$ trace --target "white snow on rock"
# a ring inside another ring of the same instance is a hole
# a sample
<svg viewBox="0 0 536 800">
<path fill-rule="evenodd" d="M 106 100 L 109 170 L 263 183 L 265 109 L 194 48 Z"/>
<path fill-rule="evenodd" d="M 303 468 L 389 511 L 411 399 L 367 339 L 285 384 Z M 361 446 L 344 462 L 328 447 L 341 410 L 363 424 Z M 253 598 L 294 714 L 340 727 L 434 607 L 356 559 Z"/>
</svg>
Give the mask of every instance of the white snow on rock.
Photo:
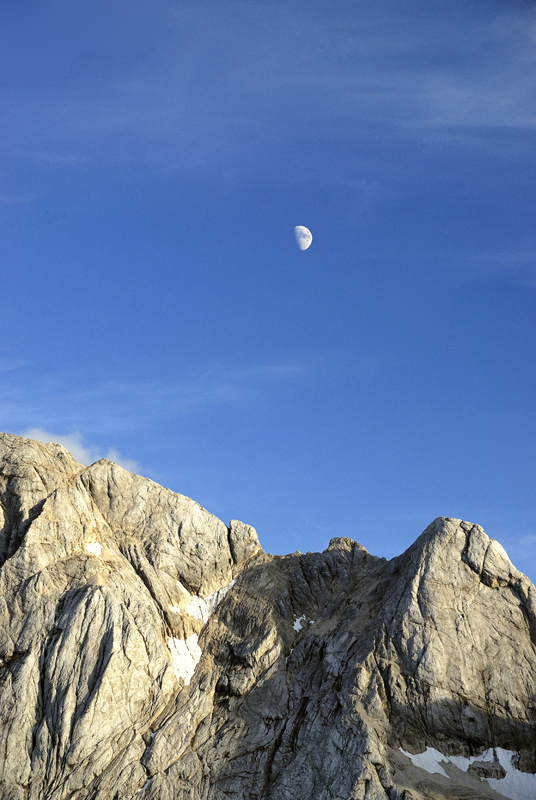
<svg viewBox="0 0 536 800">
<path fill-rule="evenodd" d="M 294 624 L 293 622 L 293 627 L 295 631 L 300 631 L 303 627 L 303 623 L 304 621 L 309 623 L 310 624 L 314 624 L 315 620 L 309 619 L 308 621 L 305 616 L 301 616 L 301 617 L 295 619 Z"/>
<path fill-rule="evenodd" d="M 480 756 L 474 757 L 454 756 L 446 757 L 442 757 L 451 762 L 461 770 L 467 772 L 470 765 L 476 761 L 492 763 L 499 760 L 498 755 L 499 751 L 504 752 L 510 752 L 508 751 L 504 751 L 500 748 L 495 749 L 491 748 L 483 752 Z M 497 757 L 495 756 L 495 752 L 497 753 Z"/>
<path fill-rule="evenodd" d="M 505 769 L 506 775 L 504 779 L 490 778 L 485 778 L 491 788 L 512 800 L 534 800 L 536 796 L 536 774 L 522 772 L 514 766 L 519 755 L 514 751 L 509 751 L 502 748 L 490 748 L 480 755 L 472 757 L 454 756 L 446 756 L 433 748 L 428 748 L 425 752 L 415 755 L 399 749 L 409 758 L 415 766 L 419 767 L 430 773 L 439 773 L 449 778 L 444 769 L 440 766 L 440 762 L 452 763 L 462 771 L 466 772 L 471 764 L 477 761 L 481 762 L 498 763 Z"/>
<path fill-rule="evenodd" d="M 515 751 L 510 751 L 499 748 L 494 748 L 499 762 L 506 772 L 505 779 L 498 779 L 488 778 L 487 780 L 490 786 L 497 791 L 505 795 L 513 800 L 534 800 L 536 797 L 536 774 L 526 773 L 516 769 L 515 765 L 518 755 Z M 493 753 L 493 748 L 485 752 L 487 753 Z M 482 756 L 480 758 L 474 760 L 482 760 Z"/>
<path fill-rule="evenodd" d="M 426 771 L 431 774 L 438 773 L 448 778 L 449 777 L 445 770 L 440 766 L 440 762 L 450 761 L 449 759 L 434 748 L 428 748 L 425 752 L 418 754 L 412 754 L 400 748 L 401 752 L 411 760 L 414 765 Z"/>
<path fill-rule="evenodd" d="M 98 556 L 101 554 L 103 547 L 100 543 L 96 542 L 92 542 L 94 543 L 89 543 L 85 545 L 85 550 L 93 554 Z"/>
<path fill-rule="evenodd" d="M 185 640 L 177 639 L 169 637 L 167 641 L 173 660 L 173 666 L 178 682 L 182 678 L 185 685 L 189 685 L 191 679 L 194 673 L 196 666 L 201 658 L 202 652 L 198 644 L 198 638 L 197 634 L 193 634 Z"/>
<path fill-rule="evenodd" d="M 216 608 L 236 581 L 232 581 L 231 583 L 209 596 L 205 598 L 194 596 L 192 600 L 184 610 L 193 617 L 206 623 Z M 172 606 L 170 610 L 179 610 Z"/>
<path fill-rule="evenodd" d="M 167 641 L 173 660 L 174 671 L 178 681 L 182 678 L 185 685 L 189 685 L 197 664 L 201 658 L 202 652 L 198 644 L 198 634 L 193 634 L 185 640 L 169 637 Z M 206 598 L 194 596 L 188 606 L 183 610 L 171 604 L 169 610 L 178 613 L 184 611 L 205 624 L 216 608 L 236 581 L 234 579 L 231 583 Z"/>
</svg>

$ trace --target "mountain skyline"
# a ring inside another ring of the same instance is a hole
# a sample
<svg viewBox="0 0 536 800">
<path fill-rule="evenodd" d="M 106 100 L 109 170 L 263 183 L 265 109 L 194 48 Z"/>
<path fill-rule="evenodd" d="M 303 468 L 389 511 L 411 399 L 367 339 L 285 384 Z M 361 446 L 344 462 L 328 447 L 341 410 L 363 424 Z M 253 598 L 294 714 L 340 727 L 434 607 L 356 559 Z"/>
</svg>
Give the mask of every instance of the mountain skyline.
<svg viewBox="0 0 536 800">
<path fill-rule="evenodd" d="M 174 2 L 30 3 L 0 11 L 1 93 L 5 132 L 0 194 L 4 247 L 1 270 L 0 429 L 78 446 L 91 461 L 106 455 L 201 503 L 223 519 L 245 519 L 257 528 L 266 551 L 322 550 L 334 536 L 348 536 L 388 559 L 403 552 L 436 516 L 477 520 L 531 578 L 536 580 L 535 481 L 536 241 L 534 214 L 536 15 L 531 2 L 396 3 L 388 2 Z M 308 226 L 315 241 L 302 253 L 293 240 L 295 225 Z"/>
<path fill-rule="evenodd" d="M 536 587 L 511 562 L 501 544 L 487 535 L 478 523 L 437 517 L 403 554 L 387 562 L 348 537 L 333 537 L 324 551 L 275 556 L 265 552 L 253 526 L 235 519 L 226 524 L 196 502 L 104 459 L 83 468 L 64 447 L 0 433 L 0 689 L 0 800 L 104 800 L 139 797 L 149 800 L 220 800 L 221 796 L 264 800 L 476 800 L 533 800 L 536 789 L 535 715 L 536 675 Z"/>
</svg>

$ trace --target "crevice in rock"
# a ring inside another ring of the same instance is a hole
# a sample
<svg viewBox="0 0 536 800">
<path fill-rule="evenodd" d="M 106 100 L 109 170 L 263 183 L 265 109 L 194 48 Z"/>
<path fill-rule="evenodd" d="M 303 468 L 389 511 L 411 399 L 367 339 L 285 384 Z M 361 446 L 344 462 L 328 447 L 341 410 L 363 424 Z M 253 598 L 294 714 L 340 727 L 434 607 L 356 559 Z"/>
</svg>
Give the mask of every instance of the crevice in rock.
<svg viewBox="0 0 536 800">
<path fill-rule="evenodd" d="M 264 779 L 262 793 L 263 800 L 269 797 L 273 766 L 277 752 L 281 746 L 282 741 L 286 728 L 287 723 L 283 723 L 280 728 L 280 729 L 268 751 L 268 754 L 264 766 Z"/>
</svg>

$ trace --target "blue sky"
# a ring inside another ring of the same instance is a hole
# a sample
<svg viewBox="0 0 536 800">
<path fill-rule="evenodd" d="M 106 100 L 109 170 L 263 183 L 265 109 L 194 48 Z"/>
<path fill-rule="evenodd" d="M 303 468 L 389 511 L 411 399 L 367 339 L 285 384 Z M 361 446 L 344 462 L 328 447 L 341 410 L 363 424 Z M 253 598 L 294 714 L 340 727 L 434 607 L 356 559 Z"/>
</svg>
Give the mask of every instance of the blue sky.
<svg viewBox="0 0 536 800">
<path fill-rule="evenodd" d="M 68 442 L 87 460 L 108 456 L 196 500 L 223 519 L 238 518 L 256 527 L 266 551 L 323 550 L 332 536 L 349 536 L 388 558 L 403 551 L 436 515 L 455 516 L 479 523 L 506 547 L 515 565 L 536 579 L 535 466 L 536 235 L 535 230 L 536 60 L 536 6 L 531 2 L 266 2 L 147 2 L 35 2 L 5 3 L 0 12 L 1 104 L 4 128 L 0 194 L 3 235 L 0 362 L 0 429 Z M 294 242 L 294 225 L 307 225 L 315 239 L 304 253 Z"/>
</svg>

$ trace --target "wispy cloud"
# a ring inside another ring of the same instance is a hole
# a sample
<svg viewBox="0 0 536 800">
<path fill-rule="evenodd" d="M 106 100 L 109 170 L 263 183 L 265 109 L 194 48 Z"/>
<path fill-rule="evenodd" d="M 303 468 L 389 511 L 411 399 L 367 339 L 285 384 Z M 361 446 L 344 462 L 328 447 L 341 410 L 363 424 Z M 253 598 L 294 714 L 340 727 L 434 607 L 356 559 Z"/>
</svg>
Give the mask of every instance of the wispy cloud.
<svg viewBox="0 0 536 800">
<path fill-rule="evenodd" d="M 20 379 L 3 382 L 0 388 L 0 417 L 2 429 L 17 432 L 24 431 L 24 436 L 37 431 L 39 440 L 56 441 L 75 448 L 84 464 L 110 452 L 85 443 L 86 438 L 105 439 L 146 428 L 165 420 L 214 412 L 215 407 L 237 409 L 268 402 L 270 397 L 277 396 L 277 389 L 302 384 L 318 371 L 318 364 L 312 359 L 296 362 L 253 365 L 225 369 L 214 366 L 190 371 L 174 379 L 147 381 L 112 381 L 82 386 L 77 375 L 47 375 L 39 383 L 31 379 L 31 387 Z M 121 464 L 126 464 L 124 457 L 120 456 Z"/>
<path fill-rule="evenodd" d="M 517 283 L 533 286 L 536 282 L 536 251 L 526 250 L 518 251 L 491 251 L 469 256 L 461 254 L 456 264 L 451 267 L 452 273 L 458 280 L 469 281 L 485 276 L 511 273 L 514 277 Z"/>
<path fill-rule="evenodd" d="M 39 381 L 28 375 L 29 383 L 22 381 L 20 374 L 12 375 L 11 382 L 4 380 L 0 388 L 0 429 L 46 443 L 55 442 L 64 445 L 80 463 L 87 465 L 105 457 L 130 471 L 139 472 L 140 466 L 138 462 L 127 457 L 114 445 L 101 444 L 107 441 L 126 441 L 159 427 L 163 422 L 168 428 L 175 421 L 193 416 L 201 420 L 208 414 L 212 419 L 216 409 L 264 408 L 270 396 L 277 396 L 276 388 L 301 384 L 318 370 L 319 364 L 309 361 L 244 366 L 226 369 L 215 367 L 193 370 L 176 379 L 135 382 L 110 382 L 81 386 L 76 375 L 46 376 Z"/>
<path fill-rule="evenodd" d="M 137 382 L 110 382 L 82 392 L 77 395 L 80 400 L 90 401 L 121 402 L 121 398 L 128 399 L 129 404 L 134 404 L 140 409 L 157 407 L 160 415 L 177 415 L 186 414 L 217 405 L 227 405 L 244 406 L 256 399 L 267 387 L 282 383 L 294 382 L 306 376 L 309 371 L 310 363 L 299 363 L 256 365 L 226 369 L 216 367 L 200 368 L 184 374 L 176 380 Z"/>
<path fill-rule="evenodd" d="M 337 4 L 298 15 L 285 4 L 228 3 L 173 4 L 167 32 L 158 45 L 135 59 L 99 60 L 98 56 L 86 59 L 85 67 L 72 70 L 64 79 L 29 95 L 8 91 L 3 103 L 17 155 L 62 164 L 75 164 L 88 159 L 129 159 L 142 146 L 147 159 L 158 169 L 205 168 L 240 152 L 242 168 L 263 168 L 255 157 L 260 147 L 277 147 L 277 142 L 304 141 L 304 125 L 315 137 L 324 125 L 340 129 L 340 136 L 355 135 L 361 125 L 382 125 L 419 138 L 428 130 L 467 131 L 469 143 L 476 127 L 536 128 L 535 85 L 536 48 L 529 10 L 510 8 L 494 13 L 473 9 L 467 18 L 454 19 L 451 25 L 418 4 L 414 11 L 357 7 L 354 14 L 342 13 Z M 203 54 L 208 50 L 218 58 L 218 71 L 208 74 Z M 125 18 L 131 17 L 125 5 Z"/>
<path fill-rule="evenodd" d="M 20 369 L 28 365 L 29 363 L 28 361 L 23 359 L 3 358 L 0 357 L 0 372 L 8 372 Z"/>
<path fill-rule="evenodd" d="M 105 454 L 98 447 L 86 444 L 82 436 L 79 432 L 74 432 L 67 434 L 63 434 L 53 433 L 38 427 L 34 427 L 24 431 L 20 432 L 21 436 L 45 443 L 53 442 L 63 445 L 73 456 L 78 462 L 86 466 L 102 458 L 106 458 L 121 466 L 125 469 L 133 472 L 139 469 L 139 464 L 135 461 L 130 459 L 126 459 L 114 448 L 109 449 Z"/>
<path fill-rule="evenodd" d="M 39 161 L 52 164 L 75 165 L 88 161 L 87 157 L 83 155 L 67 152 L 53 152 L 11 151 L 11 155 L 18 155 L 22 158 L 30 160 Z"/>
<path fill-rule="evenodd" d="M 19 192 L 0 191 L 0 206 L 10 206 L 34 201 L 37 197 L 37 193 Z"/>
</svg>

